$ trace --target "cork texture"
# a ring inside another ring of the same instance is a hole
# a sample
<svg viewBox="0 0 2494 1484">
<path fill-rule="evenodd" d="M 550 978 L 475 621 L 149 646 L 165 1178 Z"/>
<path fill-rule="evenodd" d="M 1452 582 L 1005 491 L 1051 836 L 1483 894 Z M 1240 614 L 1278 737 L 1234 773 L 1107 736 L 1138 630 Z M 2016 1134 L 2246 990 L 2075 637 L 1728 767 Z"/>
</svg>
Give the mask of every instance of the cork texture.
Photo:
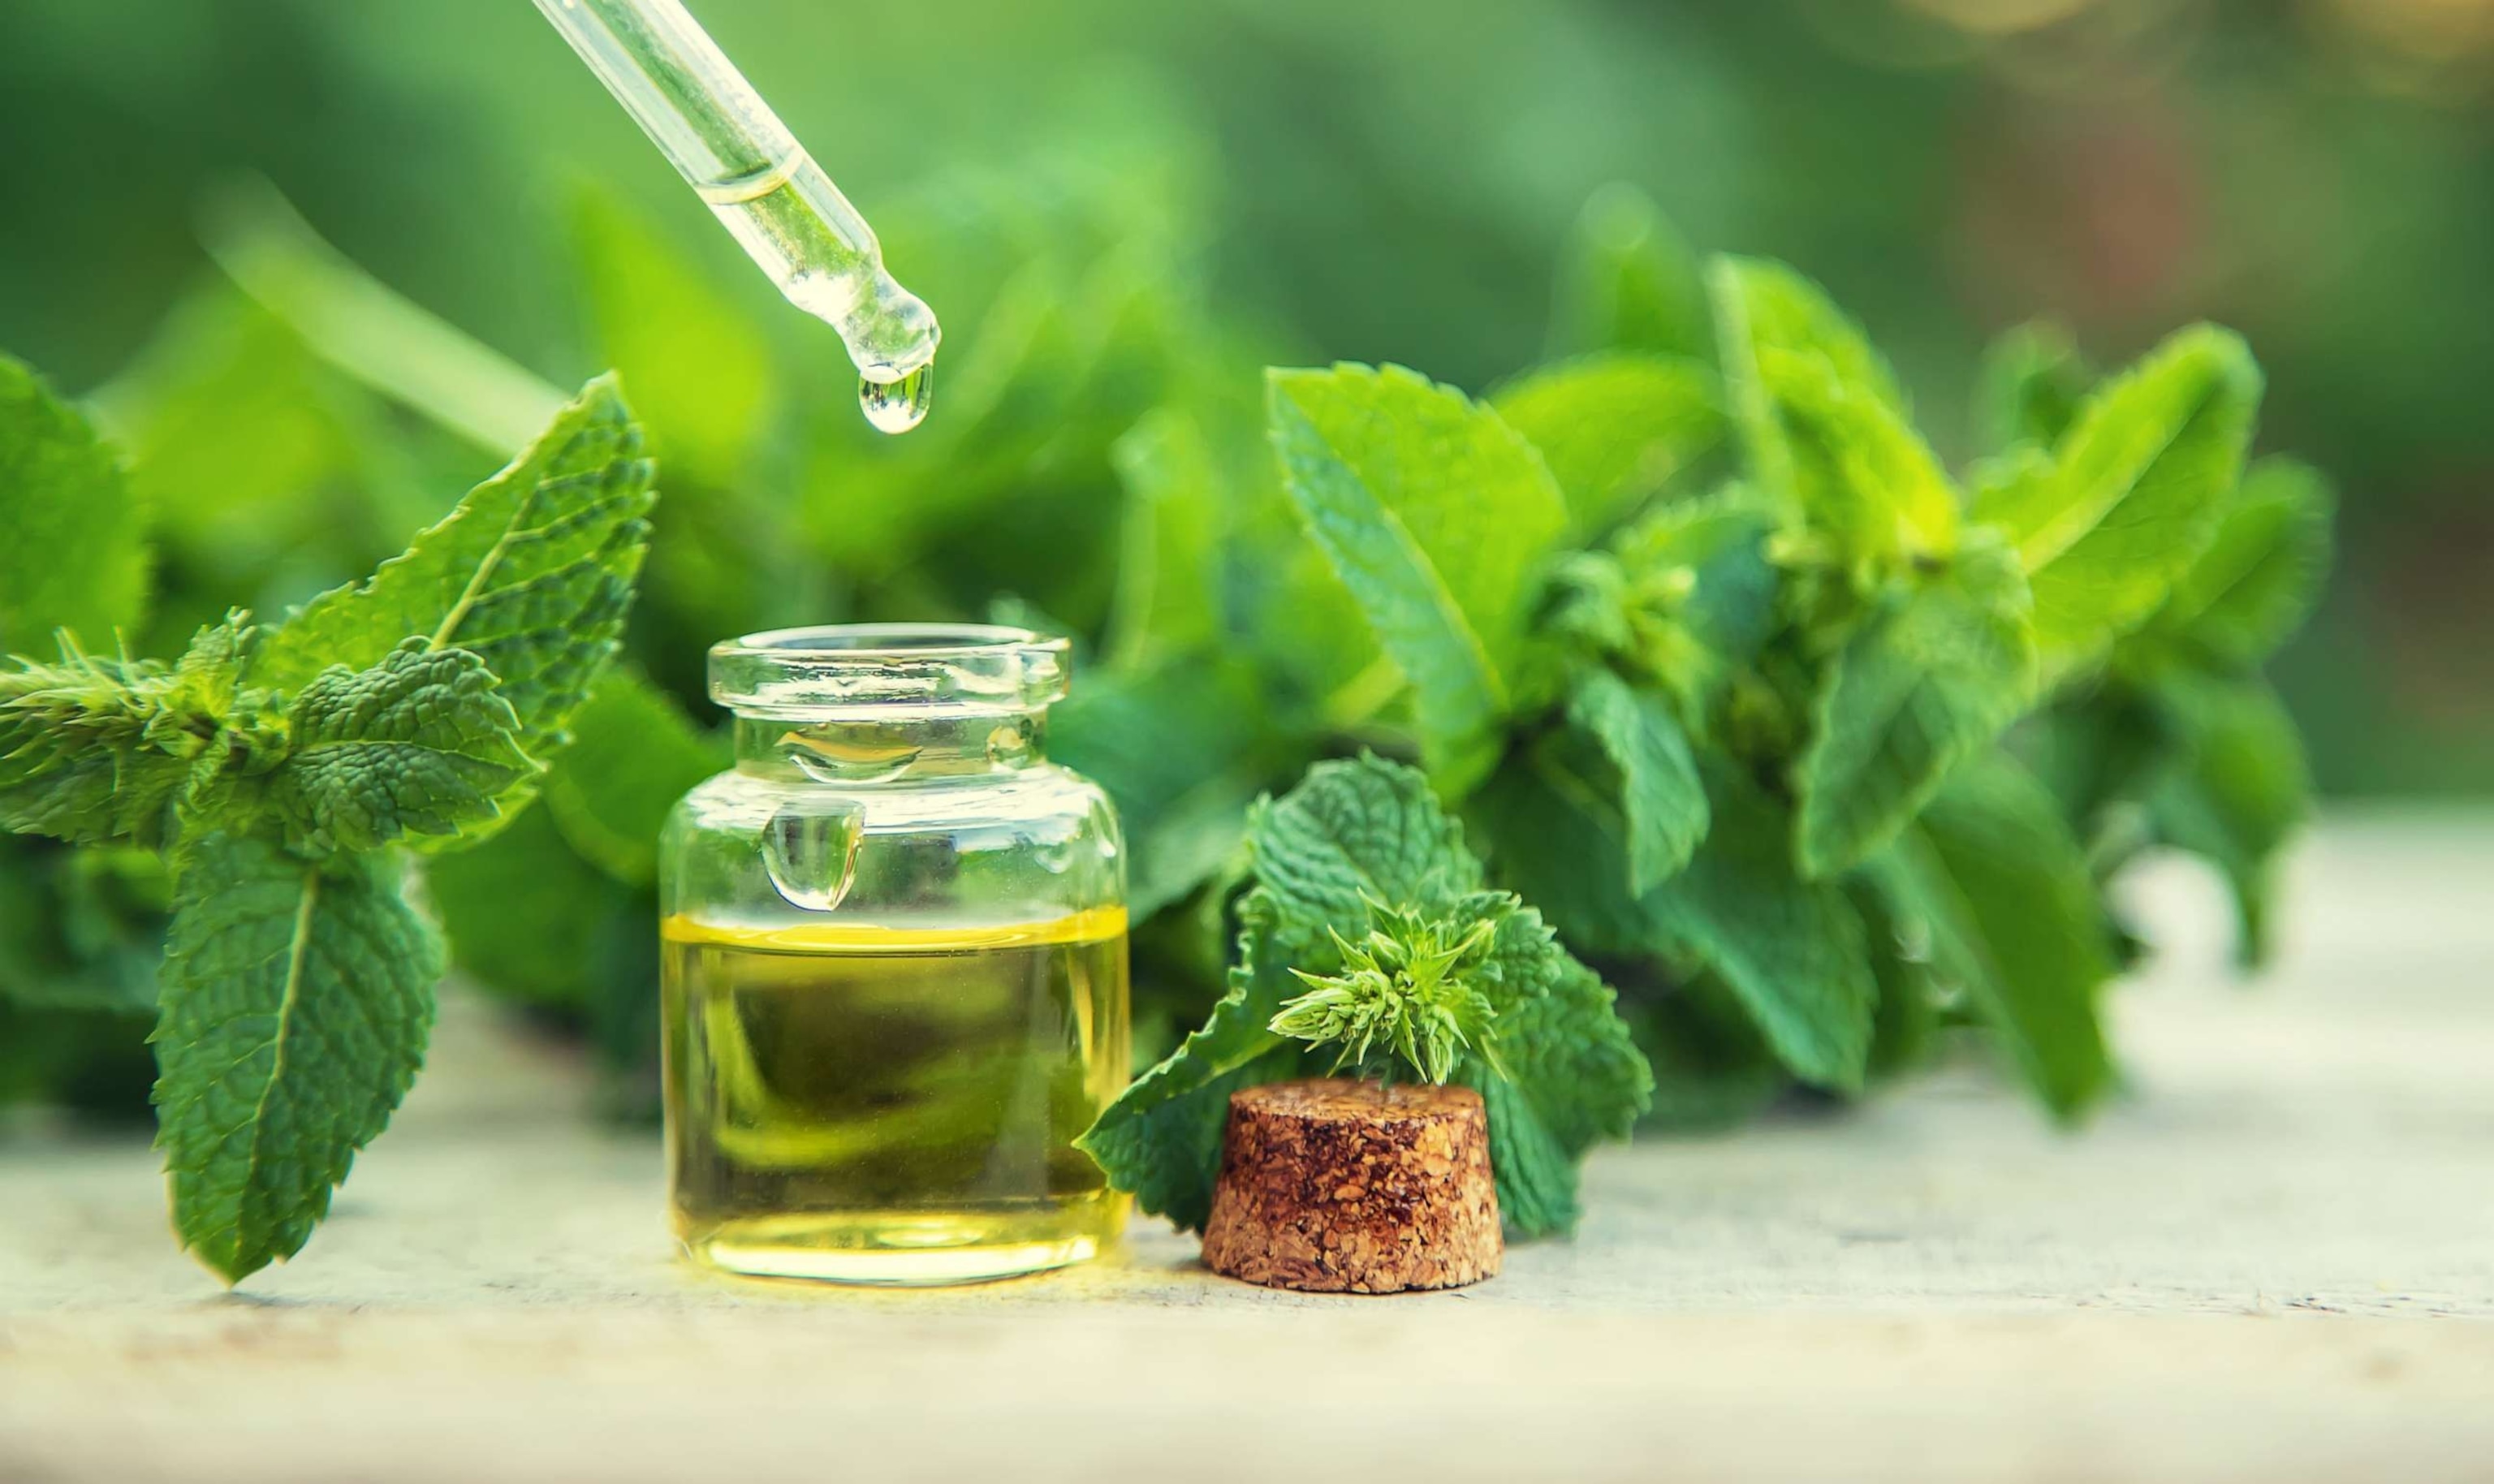
<svg viewBox="0 0 2494 1484">
<path fill-rule="evenodd" d="M 1260 1086 L 1232 1094 L 1220 1172 L 1202 1249 L 1204 1260 L 1214 1271 L 1259 1285 L 1309 1291 L 1378 1293 L 1466 1286 L 1499 1272 L 1503 1244 L 1482 1101 L 1469 1087 L 1386 1087 L 1341 1079 L 1316 1079 Z"/>
</svg>

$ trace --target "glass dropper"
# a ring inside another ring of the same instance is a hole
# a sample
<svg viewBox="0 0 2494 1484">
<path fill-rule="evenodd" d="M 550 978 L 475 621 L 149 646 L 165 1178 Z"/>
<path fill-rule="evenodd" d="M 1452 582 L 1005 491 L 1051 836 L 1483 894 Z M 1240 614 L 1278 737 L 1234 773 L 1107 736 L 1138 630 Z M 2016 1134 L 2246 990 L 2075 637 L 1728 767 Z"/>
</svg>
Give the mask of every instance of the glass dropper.
<svg viewBox="0 0 2494 1484">
<path fill-rule="evenodd" d="M 837 330 L 861 375 L 861 404 L 872 425 L 889 434 L 908 431 L 925 416 L 940 328 L 930 309 L 889 276 L 871 227 L 677 0 L 535 0 L 543 13 L 790 301 Z"/>
</svg>

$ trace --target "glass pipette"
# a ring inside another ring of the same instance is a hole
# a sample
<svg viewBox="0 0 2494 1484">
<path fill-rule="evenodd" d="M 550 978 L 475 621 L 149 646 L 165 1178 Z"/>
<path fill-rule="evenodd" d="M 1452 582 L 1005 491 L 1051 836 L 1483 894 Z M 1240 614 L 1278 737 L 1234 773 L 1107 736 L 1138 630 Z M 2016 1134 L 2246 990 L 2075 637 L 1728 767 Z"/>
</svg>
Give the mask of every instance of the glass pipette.
<svg viewBox="0 0 2494 1484">
<path fill-rule="evenodd" d="M 861 376 L 861 404 L 870 423 L 887 434 L 907 431 L 925 416 L 940 329 L 930 309 L 889 276 L 872 229 L 678 0 L 535 0 L 539 8 L 792 304 L 831 324 L 841 337 Z"/>
</svg>

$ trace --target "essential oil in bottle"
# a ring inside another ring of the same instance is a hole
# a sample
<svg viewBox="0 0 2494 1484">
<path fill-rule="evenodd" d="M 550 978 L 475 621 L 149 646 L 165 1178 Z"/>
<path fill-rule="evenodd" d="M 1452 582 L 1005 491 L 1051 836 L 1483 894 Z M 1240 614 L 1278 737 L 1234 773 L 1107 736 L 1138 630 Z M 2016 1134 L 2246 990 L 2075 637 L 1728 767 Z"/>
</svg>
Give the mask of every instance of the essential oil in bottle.
<svg viewBox="0 0 2494 1484">
<path fill-rule="evenodd" d="M 834 921 L 803 925 L 729 926 L 674 916 L 662 924 L 667 1114 L 672 1128 L 672 1209 L 679 1237 L 697 1258 L 740 1273 L 887 1284 L 956 1283 L 1034 1271 L 1088 1258 L 1116 1235 L 1125 1202 L 1073 1141 L 1125 1086 L 1128 1064 L 1126 913 L 1110 906 L 1041 923 L 878 924 Z"/>
</svg>

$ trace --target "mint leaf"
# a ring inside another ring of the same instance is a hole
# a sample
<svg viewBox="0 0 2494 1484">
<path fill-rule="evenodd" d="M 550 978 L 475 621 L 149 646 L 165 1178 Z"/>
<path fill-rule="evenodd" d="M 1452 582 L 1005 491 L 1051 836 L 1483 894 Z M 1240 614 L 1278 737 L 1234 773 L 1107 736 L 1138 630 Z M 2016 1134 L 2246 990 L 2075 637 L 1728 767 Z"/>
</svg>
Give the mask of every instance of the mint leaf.
<svg viewBox="0 0 2494 1484">
<path fill-rule="evenodd" d="M 2009 329 L 1992 343 L 1980 367 L 1973 402 L 1977 445 L 1997 454 L 2023 443 L 2055 445 L 2074 418 L 2096 376 L 2065 327 L 2049 321 L 2036 321 Z"/>
<path fill-rule="evenodd" d="M 2317 598 L 2331 560 L 2333 494 L 2326 478 L 2305 464 L 2274 457 L 2252 466 L 2222 512 L 2212 540 L 2175 583 L 2173 595 L 2147 627 L 2157 637 L 2180 641 L 2221 666 L 2246 669 L 2261 662 L 2303 623 Z"/>
<path fill-rule="evenodd" d="M 1562 260 L 1552 341 L 1558 355 L 1622 349 L 1698 357 L 1705 354 L 1710 333 L 1705 290 L 1694 252 L 1652 199 L 1633 187 L 1615 183 L 1597 191 L 1581 212 Z"/>
<path fill-rule="evenodd" d="M 1938 974 L 1962 989 L 2000 1038 L 2039 1100 L 2059 1118 L 2072 1119 L 2105 1090 L 2113 1075 L 2097 1017 L 2096 999 L 2113 972 L 2107 930 L 2085 857 L 2064 825 L 2053 797 L 2006 756 L 1992 752 L 1962 768 L 1871 874 L 1901 914 L 1929 932 L 1931 960 Z"/>
<path fill-rule="evenodd" d="M 1988 746 L 2032 700 L 2035 665 L 2026 583 L 2015 556 L 1995 540 L 1970 541 L 1946 570 L 1916 581 L 1853 633 L 1828 666 L 1813 710 L 1812 736 L 1793 774 L 1799 805 L 1796 858 L 1806 877 L 1838 875 L 1886 844 L 1939 788 L 1953 767 Z"/>
<path fill-rule="evenodd" d="M 1950 554 L 1961 519 L 1957 490 L 1935 456 L 1901 411 L 1865 382 L 1846 379 L 1836 362 L 1822 351 L 1762 347 L 1757 353 L 1758 375 L 1779 422 L 1792 472 L 1794 498 L 1806 526 L 1834 538 L 1837 557 L 1855 568 L 1895 569 Z"/>
<path fill-rule="evenodd" d="M 1303 986 L 1287 972 L 1294 957 L 1275 937 L 1269 904 L 1254 892 L 1243 901 L 1237 963 L 1230 970 L 1229 988 L 1204 1026 L 1190 1035 L 1177 1051 L 1136 1080 L 1076 1142 L 1100 1165 L 1115 1188 L 1132 1193 L 1141 1211 L 1166 1217 L 1181 1228 L 1200 1232 L 1208 1220 L 1231 1094 L 1240 1088 L 1317 1073 L 1323 1058 L 1270 1029 L 1270 1021 Z"/>
<path fill-rule="evenodd" d="M 616 647 L 647 541 L 654 469 L 639 453 L 641 438 L 610 378 L 600 378 L 561 412 L 538 441 L 364 582 L 316 596 L 265 640 L 247 676 L 256 685 L 296 691 L 332 665 L 375 667 L 409 635 L 423 637 L 431 647 L 472 651 L 500 681 L 500 693 L 517 715 L 519 745 L 532 757 L 547 759 L 564 741 L 564 727 Z"/>
<path fill-rule="evenodd" d="M 213 813 L 223 789 L 237 778 L 264 773 L 284 753 L 287 732 L 265 693 L 237 686 L 236 679 L 256 634 L 240 613 L 201 629 L 178 663 L 94 657 L 72 651 L 57 665 L 17 658 L 13 672 L 0 672 L 0 827 L 85 843 L 123 839 L 154 848 L 171 841 L 181 813 Z"/>
<path fill-rule="evenodd" d="M 731 765 L 731 751 L 724 738 L 699 729 L 678 704 L 632 668 L 619 664 L 606 670 L 572 721 L 573 738 L 542 783 L 543 803 L 563 835 L 583 858 L 624 885 L 648 886 L 656 880 L 658 836 L 673 804 L 695 785 Z"/>
<path fill-rule="evenodd" d="M 1367 757 L 1315 764 L 1292 793 L 1251 810 L 1248 831 L 1255 878 L 1270 912 L 1275 940 L 1303 968 L 1310 957 L 1331 960 L 1331 930 L 1338 924 L 1366 924 L 1371 900 L 1441 914 L 1483 889 L 1480 864 L 1464 846 L 1461 826 L 1440 809 L 1424 776 L 1413 770 Z"/>
<path fill-rule="evenodd" d="M 1695 360 L 1614 350 L 1539 369 L 1501 387 L 1490 400 L 1501 418 L 1538 449 L 1566 500 L 1572 531 L 1582 537 L 1605 531 L 1708 453 L 1724 436 L 1718 386 L 1713 373 Z"/>
<path fill-rule="evenodd" d="M 1114 603 L 1107 648 L 1112 665 L 1131 670 L 1154 653 L 1186 654 L 1208 649 L 1223 630 L 1215 563 L 1220 479 L 1210 447 L 1194 419 L 1179 409 L 1164 408 L 1146 416 L 1113 444 L 1110 455 L 1124 491 L 1125 516 Z"/>
<path fill-rule="evenodd" d="M 230 1283 L 298 1251 L 328 1208 L 331 1189 L 345 1178 L 354 1152 L 381 1131 L 420 1064 L 443 959 L 440 939 L 402 900 L 389 856 L 349 856 L 316 866 L 264 842 L 212 833 L 193 843 L 183 863 L 162 981 L 162 1015 L 154 1038 L 162 1073 L 156 1099 L 177 1229 L 186 1247 Z"/>
<path fill-rule="evenodd" d="M 1669 709 L 1658 696 L 1639 692 L 1606 668 L 1587 667 L 1568 693 L 1567 712 L 1570 722 L 1596 740 L 1621 778 L 1620 800 L 1627 833 L 1628 891 L 1640 895 L 1683 867 L 1707 833 L 1711 815 L 1688 740 Z"/>
<path fill-rule="evenodd" d="M 2086 399 L 2049 466 L 1981 492 L 1974 514 L 2008 533 L 2030 576 L 2039 652 L 2047 678 L 2063 676 L 2099 659 L 2115 638 L 2137 627 L 2169 599 L 2175 584 L 2208 546 L 2238 478 L 2262 391 L 2262 375 L 2240 339 L 2230 332 L 2205 325 L 2178 333 Z"/>
<path fill-rule="evenodd" d="M 2168 678 L 2153 691 L 2154 703 L 2179 745 L 2179 757 L 2148 798 L 2152 823 L 2161 839 L 2211 862 L 2225 875 L 2235 898 L 2239 925 L 2237 958 L 2247 968 L 2266 963 L 2270 949 L 2269 907 L 2275 858 L 2310 810 L 2308 767 L 2294 723 L 2267 683 L 2257 679 L 2223 679 L 2184 675 Z"/>
<path fill-rule="evenodd" d="M 137 623 L 146 593 L 145 516 L 113 456 L 79 413 L 57 398 L 29 367 L 0 354 L 0 524 L 9 535 L 0 545 L 0 654 L 48 648 L 55 629 L 66 629 L 91 646 L 111 646 L 117 630 Z"/>
<path fill-rule="evenodd" d="M 1595 1141 L 1627 1137 L 1653 1097 L 1654 1075 L 1616 1011 L 1614 993 L 1597 975 L 1565 952 L 1537 912 L 1515 906 L 1499 917 L 1488 959 L 1491 1051 L 1468 1059 L 1458 1079 L 1481 1091 L 1489 1120 L 1494 1171 L 1504 1222 L 1526 1238 L 1569 1231 L 1577 1221 L 1577 1164 Z"/>
<path fill-rule="evenodd" d="M 422 638 L 410 638 L 376 666 L 358 672 L 339 664 L 322 673 L 296 695 L 289 712 L 291 750 L 269 781 L 268 803 L 280 815 L 288 847 L 308 854 L 372 850 L 407 835 L 445 835 L 499 816 L 498 799 L 538 770 L 517 743 L 518 719 L 479 656 L 463 650 L 432 650 Z"/>
<path fill-rule="evenodd" d="M 1866 964 L 1862 923 L 1837 885 L 1802 880 L 1789 858 L 1792 819 L 1770 796 L 1725 769 L 1707 772 L 1712 826 L 1686 869 L 1641 896 L 1628 892 L 1627 829 L 1619 808 L 1566 747 L 1544 744 L 1527 754 L 1527 765 L 1504 770 L 1475 801 L 1475 815 L 1491 844 L 1499 882 L 1535 900 L 1572 945 L 1592 954 L 1663 960 L 1679 969 L 1711 971 L 1759 1028 L 1780 1061 L 1805 1081 L 1843 1091 L 1862 1086 L 1877 988 Z"/>
<path fill-rule="evenodd" d="M 1508 711 L 1538 565 L 1566 526 L 1565 500 L 1536 452 L 1492 412 L 1405 369 L 1342 365 L 1331 370 L 1268 372 L 1268 421 L 1289 490 L 1309 533 L 1352 591 L 1385 652 L 1413 684 L 1414 712 L 1424 756 L 1441 789 L 1459 797 L 1496 761 L 1498 724 Z"/>
</svg>

